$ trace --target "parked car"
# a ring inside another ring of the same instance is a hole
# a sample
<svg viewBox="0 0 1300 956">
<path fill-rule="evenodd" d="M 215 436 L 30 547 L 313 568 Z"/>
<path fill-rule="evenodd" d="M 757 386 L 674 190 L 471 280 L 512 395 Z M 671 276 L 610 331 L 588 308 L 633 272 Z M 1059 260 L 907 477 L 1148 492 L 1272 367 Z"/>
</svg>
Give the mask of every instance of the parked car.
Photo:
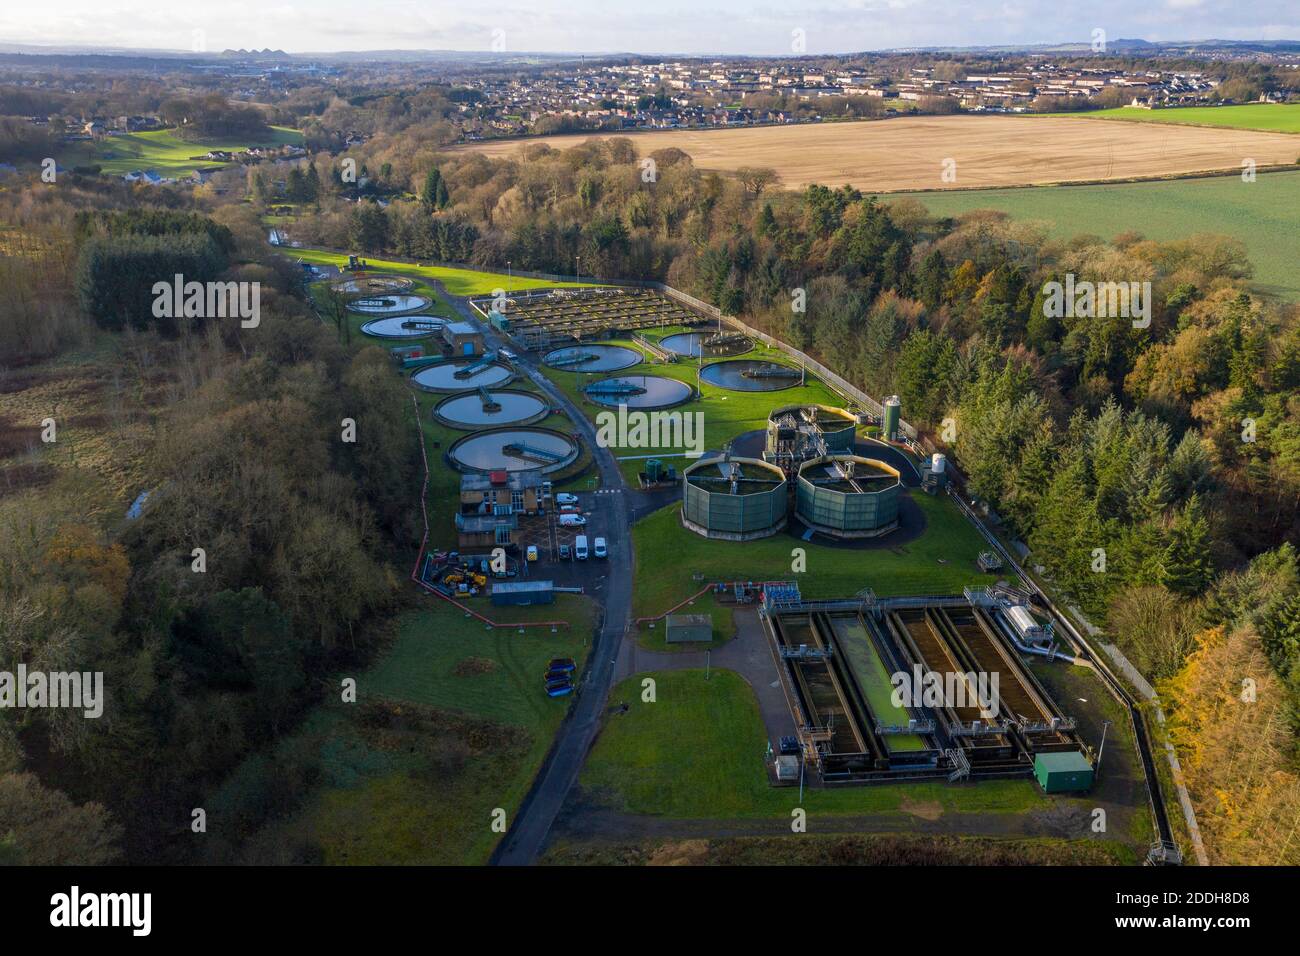
<svg viewBox="0 0 1300 956">
<path fill-rule="evenodd" d="M 594 556 L 597 558 L 607 558 L 607 550 L 606 539 L 603 537 L 596 537 L 594 540 Z"/>
<path fill-rule="evenodd" d="M 571 556 L 571 547 L 567 544 L 560 544 L 558 550 L 560 560 L 569 560 Z"/>
<path fill-rule="evenodd" d="M 556 493 L 554 497 L 558 505 L 574 505 L 578 504 L 579 500 L 577 495 L 570 493 Z"/>
<path fill-rule="evenodd" d="M 561 514 L 558 519 L 561 526 L 570 527 L 582 526 L 586 524 L 586 518 L 579 514 Z"/>
<path fill-rule="evenodd" d="M 539 556 L 537 545 L 528 545 L 526 552 L 527 561 L 532 562 L 537 561 Z"/>
<path fill-rule="evenodd" d="M 588 556 L 588 538 L 584 535 L 578 535 L 575 540 L 575 555 L 578 560 L 587 560 Z"/>
<path fill-rule="evenodd" d="M 580 513 L 581 510 L 579 506 L 570 504 L 564 504 L 559 506 L 558 513 L 566 514 Z"/>
</svg>

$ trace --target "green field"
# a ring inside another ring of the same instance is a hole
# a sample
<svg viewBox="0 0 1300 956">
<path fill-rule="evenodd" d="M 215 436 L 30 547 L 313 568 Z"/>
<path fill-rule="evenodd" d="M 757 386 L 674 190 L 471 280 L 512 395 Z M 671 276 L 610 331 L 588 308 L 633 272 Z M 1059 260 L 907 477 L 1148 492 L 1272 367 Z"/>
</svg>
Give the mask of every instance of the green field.
<svg viewBox="0 0 1300 956">
<path fill-rule="evenodd" d="M 431 597 L 428 608 L 410 611 L 399 620 L 394 643 L 373 667 L 357 676 L 357 704 L 334 701 L 317 708 L 298 731 L 281 741 L 269 758 L 277 763 L 311 766 L 315 786 L 294 813 L 271 822 L 253 841 L 311 848 L 309 859 L 328 864 L 390 864 L 455 865 L 485 863 L 501 835 L 490 828 L 493 809 L 502 808 L 511 823 L 567 711 L 570 698 L 548 699 L 541 684 L 548 659 L 559 655 L 576 658 L 580 670 L 591 640 L 594 609 L 588 598 L 561 594 L 554 606 L 501 609 L 511 621 L 566 618 L 572 625 L 553 634 L 549 629 L 490 629 Z M 208 802 L 215 819 L 238 826 L 241 773 L 236 772 Z"/>
<path fill-rule="evenodd" d="M 1300 133 L 1300 104 L 1277 104 L 1257 103 L 1231 106 L 1180 107 L 1157 109 L 1125 107 L 1088 112 L 1076 112 L 1053 115 L 1140 122 L 1208 126 L 1294 133 Z"/>
<path fill-rule="evenodd" d="M 216 169 L 228 164 L 204 159 L 204 154 L 211 150 L 238 151 L 254 146 L 302 145 L 302 132 L 284 127 L 271 127 L 272 135 L 255 142 L 239 140 L 205 140 L 201 142 L 191 142 L 178 138 L 174 129 L 151 131 L 108 137 L 100 142 L 78 144 L 58 159 L 64 166 L 98 164 L 104 174 L 120 175 L 135 171 L 153 171 L 164 177 L 179 177 L 187 175 L 197 169 Z"/>
<path fill-rule="evenodd" d="M 905 812 L 911 804 L 933 804 L 941 811 L 1020 813 L 1051 805 L 1031 780 L 990 781 L 958 786 L 938 782 L 834 789 L 806 789 L 802 805 L 797 787 L 770 787 L 763 764 L 767 744 L 765 731 L 754 694 L 743 678 L 731 671 L 713 669 L 706 681 L 702 670 L 661 671 L 632 677 L 612 689 L 610 702 L 628 702 L 629 712 L 609 716 L 579 778 L 587 798 L 627 812 L 690 819 L 788 818 L 793 807 L 802 806 L 810 814 L 869 814 Z M 642 681 L 647 676 L 656 681 L 656 702 L 642 702 Z"/>
<path fill-rule="evenodd" d="M 501 273 L 440 266 L 424 266 L 364 256 L 368 269 L 389 272 L 418 279 L 431 279 L 442 283 L 449 294 L 456 296 L 472 296 L 489 295 L 498 289 L 513 291 L 542 288 L 587 287 L 600 284 L 589 282 L 559 282 L 515 276 L 511 277 Z M 321 250 L 286 248 L 283 253 L 299 260 L 316 265 L 346 266 L 348 259 L 346 254 L 333 253 Z"/>
<path fill-rule="evenodd" d="M 995 579 L 977 570 L 976 557 L 988 545 L 946 496 L 932 496 L 915 489 L 907 491 L 923 512 L 928 525 L 921 536 L 902 544 L 866 549 L 832 547 L 811 541 L 806 542 L 784 533 L 746 543 L 706 539 L 680 526 L 680 505 L 668 506 L 641 520 L 633 529 L 637 575 L 633 609 L 637 616 L 659 615 L 701 588 L 692 574 L 703 573 L 705 582 L 797 580 L 805 597 L 814 599 L 847 598 L 868 586 L 881 596 L 960 592 L 967 585 L 988 585 Z M 791 573 L 793 548 L 806 550 L 807 573 Z"/>
<path fill-rule="evenodd" d="M 1260 174 L 1254 183 L 1244 183 L 1239 176 L 1077 186 L 1053 186 L 891 195 L 890 200 L 909 195 L 921 201 L 937 216 L 955 216 L 977 209 L 999 209 L 1018 219 L 1044 221 L 1055 238 L 1065 239 L 1082 234 L 1094 234 L 1108 239 L 1131 230 L 1155 240 L 1177 240 L 1198 233 L 1216 233 L 1240 239 L 1255 270 L 1254 283 L 1260 290 L 1290 300 L 1300 300 L 1300 274 L 1294 266 L 1300 255 L 1300 231 L 1296 227 L 1295 209 L 1300 208 L 1300 172 L 1287 171 Z"/>
</svg>

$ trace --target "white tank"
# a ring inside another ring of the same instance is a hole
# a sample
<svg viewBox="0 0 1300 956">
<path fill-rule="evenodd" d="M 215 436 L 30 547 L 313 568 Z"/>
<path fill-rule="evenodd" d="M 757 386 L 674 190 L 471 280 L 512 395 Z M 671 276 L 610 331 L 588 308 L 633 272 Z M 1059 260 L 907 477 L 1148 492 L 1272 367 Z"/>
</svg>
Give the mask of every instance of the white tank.
<svg viewBox="0 0 1300 956">
<path fill-rule="evenodd" d="M 944 474 L 946 466 L 946 457 L 941 453 L 933 453 L 931 461 L 931 470 L 935 475 Z"/>
</svg>

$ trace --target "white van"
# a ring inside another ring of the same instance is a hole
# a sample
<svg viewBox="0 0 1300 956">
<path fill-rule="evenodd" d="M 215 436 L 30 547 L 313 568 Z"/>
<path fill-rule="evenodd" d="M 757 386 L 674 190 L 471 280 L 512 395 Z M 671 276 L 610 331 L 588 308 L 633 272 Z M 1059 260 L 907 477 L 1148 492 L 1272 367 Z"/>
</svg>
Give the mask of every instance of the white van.
<svg viewBox="0 0 1300 956">
<path fill-rule="evenodd" d="M 594 540 L 594 557 L 603 559 L 607 557 L 607 550 L 606 539 L 603 537 L 596 537 Z"/>
<path fill-rule="evenodd" d="M 562 526 L 569 527 L 582 526 L 586 524 L 586 518 L 580 514 L 566 513 L 558 515 L 558 523 Z"/>
<path fill-rule="evenodd" d="M 588 557 L 588 540 L 586 535 L 578 535 L 575 540 L 575 557 L 579 560 L 586 560 Z"/>
</svg>

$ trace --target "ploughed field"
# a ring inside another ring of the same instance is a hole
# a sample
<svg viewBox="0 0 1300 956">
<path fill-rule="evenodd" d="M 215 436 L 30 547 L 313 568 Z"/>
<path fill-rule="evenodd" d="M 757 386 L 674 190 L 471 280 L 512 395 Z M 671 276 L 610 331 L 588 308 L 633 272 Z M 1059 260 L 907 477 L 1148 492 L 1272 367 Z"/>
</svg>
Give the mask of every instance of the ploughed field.
<svg viewBox="0 0 1300 956">
<path fill-rule="evenodd" d="M 672 146 L 687 152 L 698 167 L 730 172 L 746 166 L 775 168 L 787 187 L 800 188 L 814 182 L 834 187 L 846 183 L 868 191 L 969 188 L 1161 177 L 1217 170 L 1240 169 L 1245 159 L 1253 159 L 1258 167 L 1295 163 L 1300 156 L 1300 137 L 1277 132 L 1146 123 L 1099 123 L 1076 117 L 1040 116 L 920 116 L 868 122 L 843 122 L 713 130 L 678 130 L 537 138 L 478 143 L 463 148 L 498 157 L 514 155 L 525 147 L 543 142 L 560 149 L 610 135 L 630 135 L 642 156 Z M 955 160 L 955 181 L 944 180 L 945 160 Z"/>
</svg>

